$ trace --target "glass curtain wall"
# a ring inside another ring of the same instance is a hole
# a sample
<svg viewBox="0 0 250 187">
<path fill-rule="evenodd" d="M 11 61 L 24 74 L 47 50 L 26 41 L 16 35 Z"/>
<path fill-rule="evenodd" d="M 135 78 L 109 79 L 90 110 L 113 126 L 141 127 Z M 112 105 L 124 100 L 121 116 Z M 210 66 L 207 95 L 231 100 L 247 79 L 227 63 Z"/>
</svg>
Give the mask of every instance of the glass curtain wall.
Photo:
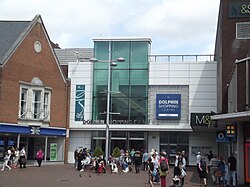
<svg viewBox="0 0 250 187">
<path fill-rule="evenodd" d="M 110 114 L 110 124 L 147 124 L 147 107 L 148 97 L 147 93 L 148 87 L 148 56 L 149 44 L 148 42 L 134 41 L 94 41 L 94 50 L 95 58 L 101 61 L 102 60 L 109 61 L 109 46 L 111 43 L 111 60 L 115 60 L 120 57 L 124 58 L 126 62 L 117 62 L 117 66 L 111 68 L 111 88 L 110 111 L 112 113 L 119 113 L 117 114 Z M 93 120 L 102 120 L 106 121 L 106 115 L 107 99 L 108 67 L 109 63 L 105 62 L 94 62 L 94 79 L 93 86 L 94 84 L 93 95 Z"/>
</svg>

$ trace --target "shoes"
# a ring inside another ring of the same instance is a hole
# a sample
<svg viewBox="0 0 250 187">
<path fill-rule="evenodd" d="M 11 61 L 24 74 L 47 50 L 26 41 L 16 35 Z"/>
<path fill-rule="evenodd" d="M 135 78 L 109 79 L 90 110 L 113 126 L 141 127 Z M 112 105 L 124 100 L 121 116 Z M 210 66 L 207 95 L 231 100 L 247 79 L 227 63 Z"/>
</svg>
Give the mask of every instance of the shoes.
<svg viewBox="0 0 250 187">
<path fill-rule="evenodd" d="M 4 169 L 1 169 L 1 171 L 4 171 Z"/>
<path fill-rule="evenodd" d="M 9 168 L 9 172 L 11 169 L 12 168 Z"/>
<path fill-rule="evenodd" d="M 81 169 L 80 172 L 83 172 L 84 170 L 85 169 Z"/>
</svg>

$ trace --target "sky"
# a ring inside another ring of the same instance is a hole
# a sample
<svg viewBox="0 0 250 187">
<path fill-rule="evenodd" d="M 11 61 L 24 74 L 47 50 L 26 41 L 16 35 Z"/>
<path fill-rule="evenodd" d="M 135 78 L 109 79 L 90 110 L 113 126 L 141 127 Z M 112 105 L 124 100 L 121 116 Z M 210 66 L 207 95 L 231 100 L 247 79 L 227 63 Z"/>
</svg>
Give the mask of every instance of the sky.
<svg viewBox="0 0 250 187">
<path fill-rule="evenodd" d="M 93 47 L 93 38 L 100 37 L 144 37 L 151 38 L 152 42 L 151 49 L 151 54 L 155 55 L 159 54 L 172 55 L 214 54 L 215 41 L 219 8 L 219 0 L 0 0 L 0 20 L 21 20 L 30 21 L 38 14 L 40 14 L 50 38 L 53 42 L 58 44 L 62 48 L 89 48 Z"/>
</svg>

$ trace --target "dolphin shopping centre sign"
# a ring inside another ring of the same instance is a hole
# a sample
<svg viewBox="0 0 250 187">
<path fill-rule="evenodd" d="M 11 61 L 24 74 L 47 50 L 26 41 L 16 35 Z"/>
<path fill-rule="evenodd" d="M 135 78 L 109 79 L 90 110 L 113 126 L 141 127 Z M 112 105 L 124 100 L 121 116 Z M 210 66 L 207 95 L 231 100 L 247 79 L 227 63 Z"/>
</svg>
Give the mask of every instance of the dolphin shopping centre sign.
<svg viewBox="0 0 250 187">
<path fill-rule="evenodd" d="M 156 118 L 160 120 L 163 119 L 180 119 L 181 115 L 181 94 L 157 94 L 156 97 Z"/>
</svg>

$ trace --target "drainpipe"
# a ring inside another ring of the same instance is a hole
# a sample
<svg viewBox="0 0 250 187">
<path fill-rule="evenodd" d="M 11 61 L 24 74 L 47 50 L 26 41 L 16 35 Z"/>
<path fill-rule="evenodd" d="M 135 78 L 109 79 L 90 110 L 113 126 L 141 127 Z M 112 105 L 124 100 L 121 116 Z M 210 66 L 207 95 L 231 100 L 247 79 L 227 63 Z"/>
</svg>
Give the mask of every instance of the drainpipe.
<svg viewBox="0 0 250 187">
<path fill-rule="evenodd" d="M 71 80 L 67 78 L 66 81 L 67 81 L 66 84 L 66 133 L 65 144 L 64 159 L 64 163 L 67 164 L 68 162 L 68 155 L 69 139 L 69 123 L 70 107 L 70 98 L 71 84 Z"/>
</svg>

